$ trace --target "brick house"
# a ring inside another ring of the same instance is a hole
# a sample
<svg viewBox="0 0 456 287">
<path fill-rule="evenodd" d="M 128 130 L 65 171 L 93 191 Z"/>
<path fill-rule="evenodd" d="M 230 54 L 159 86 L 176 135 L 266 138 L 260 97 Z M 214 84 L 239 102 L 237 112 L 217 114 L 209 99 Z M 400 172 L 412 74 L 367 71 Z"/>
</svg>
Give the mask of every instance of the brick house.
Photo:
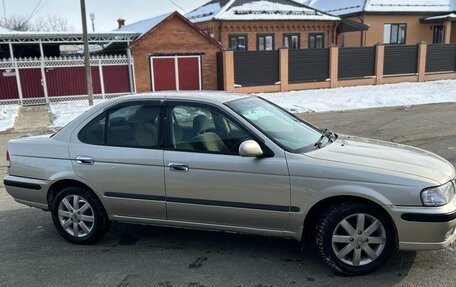
<svg viewBox="0 0 456 287">
<path fill-rule="evenodd" d="M 144 92 L 168 90 L 217 90 L 217 54 L 220 50 L 220 44 L 177 12 L 173 12 L 122 27 L 118 31 L 140 32 L 142 35 L 129 46 L 134 60 L 134 73 L 137 92 Z"/>
<path fill-rule="evenodd" d="M 187 14 L 186 17 L 221 44 L 223 48 L 230 48 L 234 50 L 274 50 L 285 45 L 292 49 L 315 48 L 327 47 L 331 44 L 336 43 L 337 30 L 340 18 L 319 11 L 292 0 L 213 0 Z"/>
<path fill-rule="evenodd" d="M 341 39 L 341 46 L 351 47 L 362 46 L 372 46 L 378 43 L 395 44 L 415 44 L 422 41 L 429 43 L 441 44 L 456 43 L 456 15 L 452 12 L 456 10 L 456 0 L 345 0 L 307 0 L 301 1 L 315 8 L 340 17 L 370 26 L 367 31 L 357 32 L 343 33 Z"/>
</svg>

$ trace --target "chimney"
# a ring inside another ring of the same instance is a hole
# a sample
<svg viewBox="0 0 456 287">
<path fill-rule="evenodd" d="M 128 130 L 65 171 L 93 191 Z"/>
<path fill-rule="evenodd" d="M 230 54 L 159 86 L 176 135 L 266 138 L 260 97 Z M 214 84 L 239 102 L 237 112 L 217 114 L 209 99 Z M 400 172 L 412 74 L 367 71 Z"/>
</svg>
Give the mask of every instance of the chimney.
<svg viewBox="0 0 456 287">
<path fill-rule="evenodd" d="M 125 21 L 127 20 L 120 18 L 117 20 L 118 24 L 118 29 L 119 29 L 125 26 Z"/>
</svg>

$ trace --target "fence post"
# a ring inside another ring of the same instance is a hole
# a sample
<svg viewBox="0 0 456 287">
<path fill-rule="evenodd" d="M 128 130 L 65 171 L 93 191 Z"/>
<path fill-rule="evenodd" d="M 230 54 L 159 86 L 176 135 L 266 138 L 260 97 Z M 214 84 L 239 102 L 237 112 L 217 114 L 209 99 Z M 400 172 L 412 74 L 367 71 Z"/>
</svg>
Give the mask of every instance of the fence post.
<svg viewBox="0 0 456 287">
<path fill-rule="evenodd" d="M 46 76 L 45 65 L 45 56 L 42 42 L 40 41 L 39 43 L 41 63 L 41 72 L 42 82 L 45 99 L 47 104 L 49 103 L 48 93 Z"/>
<path fill-rule="evenodd" d="M 447 20 L 447 21 L 444 22 L 444 44 L 450 44 L 451 42 L 451 37 L 452 31 L 451 33 L 452 27 L 452 22 Z"/>
<path fill-rule="evenodd" d="M 280 70 L 280 71 L 281 92 L 285 92 L 289 90 L 289 74 L 288 76 L 289 70 L 289 50 L 287 47 L 283 47 L 279 49 L 279 54 L 280 60 L 279 58 Z"/>
<path fill-rule="evenodd" d="M 330 86 L 331 88 L 335 88 L 338 87 L 338 71 L 339 51 L 339 47 L 336 45 L 331 45 L 329 48 L 329 54 L 330 52 L 329 59 L 329 66 Z"/>
<path fill-rule="evenodd" d="M 235 86 L 234 77 L 234 52 L 232 51 L 223 51 L 223 64 L 224 74 L 223 72 L 224 78 L 224 87 L 225 91 L 231 92 L 234 91 L 234 84 Z"/>
<path fill-rule="evenodd" d="M 423 82 L 425 81 L 426 71 L 427 48 L 427 43 L 423 41 L 418 44 L 418 65 L 417 63 L 418 69 L 418 80 L 419 82 Z"/>
<path fill-rule="evenodd" d="M 376 85 L 378 85 L 383 84 L 384 68 L 385 49 L 385 45 L 382 43 L 377 43 L 376 48 L 376 58 L 375 62 L 376 76 L 376 82 L 375 80 Z"/>
<path fill-rule="evenodd" d="M 23 99 L 22 86 L 21 82 L 19 69 L 18 65 L 17 60 L 14 56 L 13 48 L 12 43 L 9 43 L 10 57 L 10 59 L 14 66 L 16 77 L 16 81 L 18 92 L 19 97 L 20 105 L 23 105 Z"/>
<path fill-rule="evenodd" d="M 102 61 L 99 57 L 98 61 L 99 73 L 100 86 L 101 88 L 102 99 L 104 100 L 105 98 L 105 92 L 104 79 L 102 63 Z"/>
<path fill-rule="evenodd" d="M 130 86 L 130 94 L 134 94 L 135 92 L 134 78 L 133 77 L 134 71 L 132 61 L 132 56 L 130 47 L 130 43 L 128 43 L 127 54 L 127 61 L 129 78 Z"/>
</svg>

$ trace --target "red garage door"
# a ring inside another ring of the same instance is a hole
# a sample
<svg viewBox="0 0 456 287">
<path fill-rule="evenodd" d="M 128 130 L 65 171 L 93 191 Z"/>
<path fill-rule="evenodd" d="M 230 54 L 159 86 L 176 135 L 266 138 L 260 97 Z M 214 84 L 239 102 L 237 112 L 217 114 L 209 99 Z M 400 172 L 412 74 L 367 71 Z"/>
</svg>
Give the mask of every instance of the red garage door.
<svg viewBox="0 0 456 287">
<path fill-rule="evenodd" d="M 152 91 L 177 90 L 201 90 L 201 73 L 200 64 L 201 60 L 200 56 L 175 56 L 171 57 L 151 57 Z"/>
</svg>

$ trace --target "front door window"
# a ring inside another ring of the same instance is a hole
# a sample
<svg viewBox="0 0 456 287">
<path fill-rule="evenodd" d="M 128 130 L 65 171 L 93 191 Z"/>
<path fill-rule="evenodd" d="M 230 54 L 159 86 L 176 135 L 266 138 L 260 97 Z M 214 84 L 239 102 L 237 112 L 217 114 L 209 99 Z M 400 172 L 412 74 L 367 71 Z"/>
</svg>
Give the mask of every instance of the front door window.
<svg viewBox="0 0 456 287">
<path fill-rule="evenodd" d="M 250 138 L 239 126 L 216 110 L 211 108 L 195 105 L 177 105 L 172 108 L 170 118 L 172 119 L 171 128 L 170 144 L 172 149 L 176 150 L 203 153 L 214 153 L 239 155 L 239 147 L 241 143 Z"/>
</svg>

